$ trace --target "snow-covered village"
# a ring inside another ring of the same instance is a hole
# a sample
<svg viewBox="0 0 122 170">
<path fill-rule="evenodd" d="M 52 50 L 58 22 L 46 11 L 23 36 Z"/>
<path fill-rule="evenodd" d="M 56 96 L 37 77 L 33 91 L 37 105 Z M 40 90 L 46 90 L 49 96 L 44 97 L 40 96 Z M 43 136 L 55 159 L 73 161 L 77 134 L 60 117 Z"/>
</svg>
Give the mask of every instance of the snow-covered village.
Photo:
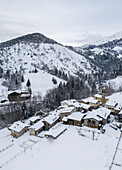
<svg viewBox="0 0 122 170">
<path fill-rule="evenodd" d="M 122 24 L 121 20 L 122 12 L 122 0 L 104 0 L 100 1 L 92 0 L 34 0 L 0 0 L 0 170 L 122 170 Z"/>
</svg>

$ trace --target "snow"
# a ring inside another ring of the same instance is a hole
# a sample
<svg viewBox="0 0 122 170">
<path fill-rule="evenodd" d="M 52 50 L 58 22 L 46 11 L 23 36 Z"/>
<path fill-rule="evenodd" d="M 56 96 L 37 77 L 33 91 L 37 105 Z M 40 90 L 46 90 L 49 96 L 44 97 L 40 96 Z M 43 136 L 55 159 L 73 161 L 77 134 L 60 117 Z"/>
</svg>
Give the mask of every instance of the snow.
<svg viewBox="0 0 122 170">
<path fill-rule="evenodd" d="M 30 118 L 29 121 L 34 122 L 37 120 L 41 119 L 40 118 L 39 116 L 34 116 Z"/>
<path fill-rule="evenodd" d="M 53 128 L 49 130 L 49 131 L 45 133 L 45 136 L 51 136 L 55 138 L 56 138 L 62 133 L 66 130 L 67 130 L 67 128 L 63 126 L 60 126 L 54 129 L 55 128 Z"/>
<path fill-rule="evenodd" d="M 79 127 L 68 125 L 64 125 L 60 123 L 62 128 L 67 128 L 67 130 L 55 140 L 51 139 L 45 138 L 43 133 L 43 138 L 41 138 L 42 131 L 39 135 L 40 137 L 33 136 L 29 136 L 29 132 L 27 132 L 19 138 L 15 138 L 11 136 L 11 132 L 7 128 L 0 130 L 0 166 L 1 170 L 27 170 L 27 169 L 31 170 L 35 169 L 36 170 L 44 169 L 45 170 L 87 170 L 108 170 L 112 163 L 112 170 L 122 169 L 118 166 L 116 164 L 122 165 L 122 138 L 121 136 L 114 161 L 113 165 L 112 162 L 116 149 L 119 139 L 121 133 L 119 129 L 116 130 L 112 128 L 107 124 L 104 126 L 105 132 L 103 135 L 100 130 L 92 128 L 85 127 Z M 109 100 L 119 102 L 117 103 L 122 104 L 122 93 L 116 93 L 110 96 L 109 95 Z M 53 132 L 59 128 L 59 125 L 55 125 Z M 45 133 L 49 133 L 48 131 L 44 131 Z"/>
<path fill-rule="evenodd" d="M 35 130 L 36 131 L 43 127 L 44 127 L 44 122 L 43 124 L 42 120 L 39 121 L 29 128 L 31 128 Z"/>
<path fill-rule="evenodd" d="M 115 90 L 117 91 L 118 90 L 122 89 L 122 76 L 119 76 L 115 78 L 107 81 L 106 84 L 107 85 L 111 87 Z"/>
<path fill-rule="evenodd" d="M 28 132 L 20 138 L 16 139 L 11 147 L 2 153 L 0 153 L 0 166 L 2 166 L 2 170 L 17 170 L 15 169 L 21 170 L 21 169 L 25 170 L 29 169 L 30 170 L 34 169 L 37 170 L 41 169 L 48 170 L 57 170 L 57 165 L 59 170 L 72 170 L 76 169 L 79 170 L 83 169 L 92 170 L 108 170 L 111 164 L 120 132 L 114 130 L 108 126 L 105 126 L 106 132 L 105 134 L 97 134 L 101 132 L 94 129 L 90 129 L 90 130 L 86 132 L 88 137 L 84 137 L 78 133 L 81 128 L 69 126 L 62 125 L 62 127 L 67 128 L 67 131 L 60 136 L 57 140 L 49 140 L 45 138 L 41 138 L 41 139 L 37 137 L 33 138 L 28 137 Z M 94 141 L 92 138 L 92 130 L 98 137 Z M 3 142 L 14 137 L 8 136 L 1 141 Z M 7 135 L 5 133 L 9 133 L 7 129 L 3 130 L 5 131 L 4 135 Z M 80 132 L 85 132 L 85 127 L 84 129 Z M 9 140 L 9 144 L 11 143 Z M 90 137 L 91 134 L 91 139 Z"/>
<path fill-rule="evenodd" d="M 82 100 L 82 101 L 86 103 L 88 102 L 96 104 L 98 101 L 99 100 L 95 100 L 93 97 L 89 97 Z"/>
<path fill-rule="evenodd" d="M 109 116 L 111 111 L 109 109 L 102 107 L 98 108 L 97 110 L 93 110 L 93 111 L 89 112 L 89 114 L 87 114 L 87 116 L 84 119 L 89 119 L 89 118 L 92 118 L 99 121 L 103 119 L 107 119 L 107 117 Z M 102 118 L 102 119 L 101 118 Z"/>
<path fill-rule="evenodd" d="M 68 116 L 68 119 L 77 120 L 77 121 L 81 121 L 84 116 L 81 112 L 73 112 L 72 114 Z"/>
<path fill-rule="evenodd" d="M 43 95 L 41 96 L 44 96 L 48 90 L 55 88 L 59 85 L 60 82 L 67 82 L 62 79 L 58 78 L 57 77 L 47 73 L 41 70 L 37 73 L 25 73 L 25 82 L 23 83 L 23 87 L 27 86 L 26 85 L 27 80 L 29 79 L 31 83 L 31 87 L 33 95 L 39 94 L 39 93 Z M 55 86 L 52 81 L 53 76 L 57 81 L 57 83 Z"/>
<path fill-rule="evenodd" d="M 12 131 L 21 132 L 21 130 L 22 130 L 26 127 L 28 127 L 28 125 L 19 121 L 15 122 L 8 128 L 12 130 Z"/>
<path fill-rule="evenodd" d="M 50 125 L 54 123 L 55 121 L 59 119 L 59 117 L 55 115 L 49 115 L 42 120 L 45 121 L 49 123 Z"/>
</svg>

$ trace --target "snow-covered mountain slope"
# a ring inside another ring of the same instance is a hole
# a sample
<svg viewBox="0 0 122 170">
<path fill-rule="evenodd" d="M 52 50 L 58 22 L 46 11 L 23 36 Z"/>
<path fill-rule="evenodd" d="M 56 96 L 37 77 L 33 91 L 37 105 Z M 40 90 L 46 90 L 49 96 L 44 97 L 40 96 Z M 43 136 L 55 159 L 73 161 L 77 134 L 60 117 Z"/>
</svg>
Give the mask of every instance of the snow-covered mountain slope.
<svg viewBox="0 0 122 170">
<path fill-rule="evenodd" d="M 59 85 L 60 82 L 67 82 L 65 81 L 64 80 L 52 75 L 45 72 L 41 70 L 39 72 L 35 73 L 25 73 L 25 80 L 23 84 L 22 83 L 23 89 L 26 85 L 26 83 L 28 79 L 30 80 L 31 84 L 32 94 L 35 95 L 40 94 L 41 92 L 42 97 L 45 95 L 48 90 L 55 88 Z M 57 84 L 53 84 L 52 79 L 54 78 L 57 82 Z"/>
<path fill-rule="evenodd" d="M 14 42 L 13 44 L 11 39 L 11 43 L 6 43 L 0 44 L 0 58 L 1 68 L 2 66 L 4 70 L 10 69 L 15 71 L 16 69 L 19 70 L 21 69 L 31 71 L 36 68 L 39 69 L 48 71 L 53 70 L 56 68 L 59 70 L 63 71 L 67 74 L 71 75 L 75 75 L 79 72 L 86 74 L 91 72 L 94 71 L 94 64 L 90 64 L 89 60 L 88 60 L 83 56 L 76 53 L 61 45 L 54 41 L 51 43 L 47 41 L 46 42 L 37 41 L 37 44 L 34 38 L 34 42 L 32 42 L 32 37 L 36 37 L 35 36 L 35 34 L 31 36 L 31 41 L 27 40 L 26 41 L 21 38 L 21 40 L 17 41 L 13 40 Z"/>
<path fill-rule="evenodd" d="M 119 36 L 113 36 L 110 38 L 112 39 L 108 39 L 106 43 L 101 42 L 101 44 L 97 45 L 90 45 L 82 47 L 74 47 L 73 50 L 78 53 L 85 56 L 87 58 L 91 60 L 96 63 L 99 67 L 102 67 L 102 69 L 110 73 L 111 71 L 111 73 L 115 71 L 120 72 L 122 71 L 122 34 L 117 35 Z M 110 41 L 108 40 L 112 40 Z"/>
<path fill-rule="evenodd" d="M 115 78 L 107 81 L 106 84 L 108 86 L 112 88 L 116 91 L 118 91 L 118 90 L 122 91 L 122 76 L 119 76 Z"/>
</svg>

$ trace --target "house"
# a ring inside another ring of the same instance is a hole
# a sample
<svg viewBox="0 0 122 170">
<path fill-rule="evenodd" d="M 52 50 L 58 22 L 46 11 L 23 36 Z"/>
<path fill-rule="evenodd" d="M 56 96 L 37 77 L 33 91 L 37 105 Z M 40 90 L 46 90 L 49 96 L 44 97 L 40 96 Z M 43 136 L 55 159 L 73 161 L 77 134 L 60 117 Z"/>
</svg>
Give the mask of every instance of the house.
<svg viewBox="0 0 122 170">
<path fill-rule="evenodd" d="M 55 129 L 50 129 L 47 133 L 46 131 L 45 137 L 53 139 L 56 139 L 58 137 L 68 129 L 65 127 L 61 127 L 63 126 L 59 127 Z"/>
<path fill-rule="evenodd" d="M 115 112 L 115 108 L 117 105 L 117 103 L 115 102 L 108 101 L 107 103 L 106 101 L 105 107 L 111 110 L 112 114 L 113 113 Z"/>
<path fill-rule="evenodd" d="M 12 136 L 17 138 L 24 134 L 24 133 L 28 131 L 28 129 L 29 125 L 26 124 L 19 121 L 18 121 L 14 123 L 8 128 L 11 130 L 11 134 Z"/>
<path fill-rule="evenodd" d="M 19 101 L 20 99 L 21 93 L 17 91 L 13 91 L 15 92 L 12 92 L 8 94 L 8 98 L 10 102 L 15 101 Z"/>
<path fill-rule="evenodd" d="M 102 102 L 102 95 L 98 94 L 95 94 L 94 97 L 94 99 L 99 101 Z M 109 102 L 109 98 L 105 96 L 105 104 L 108 100 Z"/>
<path fill-rule="evenodd" d="M 67 117 L 64 117 L 62 120 L 64 123 L 77 126 L 81 126 L 83 119 L 83 118 L 85 115 L 80 112 L 73 112 L 72 114 Z"/>
<path fill-rule="evenodd" d="M 96 100 L 92 97 L 87 97 L 89 98 L 83 99 L 79 102 L 81 102 L 85 104 L 89 104 L 91 107 L 92 108 L 97 109 L 100 105 L 100 101 Z"/>
<path fill-rule="evenodd" d="M 76 111 L 76 108 L 74 107 L 68 107 L 66 108 L 65 108 L 61 110 L 60 109 L 60 114 L 61 120 L 65 115 L 67 117 L 68 116 L 72 113 Z"/>
<path fill-rule="evenodd" d="M 54 126 L 55 124 L 59 122 L 60 118 L 59 116 L 55 115 L 50 115 L 46 116 L 44 119 L 43 117 L 43 122 L 45 126 L 46 131 L 47 130 Z"/>
<path fill-rule="evenodd" d="M 34 116 L 29 119 L 30 123 L 30 125 L 32 125 L 36 123 L 40 120 L 40 117 L 38 116 Z"/>
<path fill-rule="evenodd" d="M 44 131 L 44 122 L 43 124 L 42 120 L 39 121 L 33 125 L 29 128 L 29 134 L 32 135 L 37 136 L 43 129 Z"/>
<path fill-rule="evenodd" d="M 99 128 L 101 126 L 102 122 L 102 118 L 99 117 L 95 114 L 94 113 L 95 110 L 91 112 L 85 117 L 84 118 L 84 125 L 90 127 L 95 128 Z"/>
<path fill-rule="evenodd" d="M 84 116 L 84 125 L 87 126 L 95 128 L 98 128 L 102 125 L 106 124 L 110 116 L 111 111 L 108 109 L 104 107 L 100 107 L 102 108 L 99 108 L 96 110 L 91 111 L 85 118 Z"/>
</svg>

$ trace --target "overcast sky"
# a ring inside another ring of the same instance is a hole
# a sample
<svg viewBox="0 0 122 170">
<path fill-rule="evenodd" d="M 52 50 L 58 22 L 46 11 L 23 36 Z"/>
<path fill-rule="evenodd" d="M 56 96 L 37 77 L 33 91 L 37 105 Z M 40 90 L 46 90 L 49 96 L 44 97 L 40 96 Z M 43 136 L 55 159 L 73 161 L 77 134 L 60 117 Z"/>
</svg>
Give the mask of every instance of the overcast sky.
<svg viewBox="0 0 122 170">
<path fill-rule="evenodd" d="M 122 31 L 122 0 L 0 0 L 0 41 L 4 41 L 23 35 L 30 33 L 38 32 L 42 33 L 47 36 L 54 39 L 59 42 L 64 44 L 68 44 L 75 45 L 85 40 L 93 38 L 97 38 L 101 36 L 110 35 L 118 31 Z"/>
</svg>

